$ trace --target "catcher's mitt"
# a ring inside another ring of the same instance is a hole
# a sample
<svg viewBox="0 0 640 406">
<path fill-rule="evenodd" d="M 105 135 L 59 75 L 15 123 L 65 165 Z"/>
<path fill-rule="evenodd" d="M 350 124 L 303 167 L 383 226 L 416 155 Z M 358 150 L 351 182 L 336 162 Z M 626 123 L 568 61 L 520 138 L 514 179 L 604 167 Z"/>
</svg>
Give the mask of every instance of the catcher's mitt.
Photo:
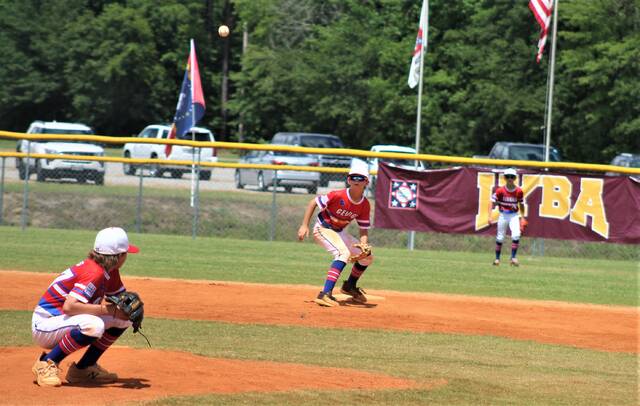
<svg viewBox="0 0 640 406">
<path fill-rule="evenodd" d="M 520 218 L 520 228 L 521 234 L 525 234 L 524 233 L 528 225 L 528 221 L 524 218 Z"/>
<path fill-rule="evenodd" d="M 137 293 L 129 291 L 125 291 L 115 295 L 107 297 L 106 300 L 116 305 L 118 309 L 124 313 L 132 323 L 134 333 L 137 333 L 141 329 L 141 325 L 144 317 L 144 305 Z"/>
<path fill-rule="evenodd" d="M 361 251 L 359 254 L 355 255 L 352 254 L 349 258 L 349 262 L 356 262 L 367 257 L 371 255 L 372 249 L 371 245 L 364 243 L 356 243 L 352 245 L 357 248 Z"/>
</svg>

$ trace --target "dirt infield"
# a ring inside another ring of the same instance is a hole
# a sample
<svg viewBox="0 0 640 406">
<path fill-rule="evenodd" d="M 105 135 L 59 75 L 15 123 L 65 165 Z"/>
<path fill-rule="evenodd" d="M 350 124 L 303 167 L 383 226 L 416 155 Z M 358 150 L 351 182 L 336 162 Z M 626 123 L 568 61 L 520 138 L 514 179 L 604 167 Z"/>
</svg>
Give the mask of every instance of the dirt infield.
<svg viewBox="0 0 640 406">
<path fill-rule="evenodd" d="M 337 308 L 321 308 L 311 301 L 318 287 L 230 283 L 226 282 L 196 281 L 125 277 L 125 283 L 129 289 L 139 292 L 145 301 L 145 312 L 148 317 L 319 327 L 382 329 L 404 331 L 452 333 L 475 335 L 487 335 L 615 352 L 638 353 L 638 310 L 632 307 L 604 306 L 449 295 L 376 291 L 369 292 L 381 297 L 369 306 L 347 305 Z M 117 357 L 130 357 L 142 360 L 139 366 L 117 367 L 123 381 L 95 391 L 92 387 L 91 396 L 105 392 L 105 403 L 125 399 L 148 399 L 170 395 L 251 391 L 276 391 L 300 389 L 413 388 L 417 383 L 392 377 L 340 369 L 341 376 L 348 377 L 339 383 L 318 379 L 323 373 L 321 368 L 302 365 L 255 362 L 247 369 L 249 361 L 213 359 L 184 353 L 123 349 L 105 357 L 104 365 L 127 365 L 118 363 Z M 46 287 L 56 275 L 52 274 L 0 271 L 0 286 L 19 286 L 0 295 L 0 309 L 31 310 Z M 32 392 L 42 402 L 42 390 L 31 383 L 30 369 L 36 349 L 0 348 L 0 358 L 4 365 L 26 364 L 23 375 L 17 374 L 1 382 L 0 394 L 15 393 L 23 403 Z M 59 389 L 82 395 L 87 388 L 66 387 Z M 421 383 L 419 387 L 440 386 L 447 382 Z M 177 375 L 187 383 L 173 385 L 164 380 L 174 382 Z M 156 362 L 168 363 L 160 369 L 147 367 Z M 125 390 L 130 386 L 138 386 L 147 390 Z M 209 375 L 188 373 L 205 369 Z M 152 376 L 147 372 L 154 369 L 163 370 Z M 254 372 L 248 377 L 242 373 L 248 369 Z M 176 365 L 186 365 L 182 372 Z"/>
<path fill-rule="evenodd" d="M 296 390 L 396 389 L 429 388 L 447 384 L 443 381 L 419 385 L 413 381 L 348 369 L 315 367 L 289 363 L 263 362 L 207 358 L 186 353 L 145 349 L 139 350 L 123 347 L 109 353 L 101 362 L 104 367 L 118 373 L 119 381 L 113 384 L 89 387 L 64 384 L 62 388 L 42 388 L 32 383 L 33 377 L 30 368 L 38 351 L 33 348 L 5 348 L 0 348 L 0 358 L 9 365 L 23 365 L 25 368 L 15 368 L 10 378 L 0 380 L 0 404 L 35 404 L 39 405 L 88 404 L 110 404 L 154 399 L 163 397 L 215 393 L 224 394 L 246 392 L 272 392 Z M 79 358 L 81 354 L 74 354 L 61 363 L 64 374 L 68 365 Z M 135 364 L 129 361 L 135 359 Z"/>
</svg>

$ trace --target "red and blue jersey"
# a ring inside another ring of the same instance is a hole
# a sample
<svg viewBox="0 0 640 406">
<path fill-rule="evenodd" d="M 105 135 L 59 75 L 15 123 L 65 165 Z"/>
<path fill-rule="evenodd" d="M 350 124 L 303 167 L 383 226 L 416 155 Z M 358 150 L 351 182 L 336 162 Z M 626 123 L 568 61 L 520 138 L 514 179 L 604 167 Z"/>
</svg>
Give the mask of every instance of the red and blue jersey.
<svg viewBox="0 0 640 406">
<path fill-rule="evenodd" d="M 519 204 L 523 203 L 523 192 L 521 188 L 516 186 L 514 190 L 509 190 L 506 186 L 502 186 L 497 188 L 494 194 L 492 195 L 491 200 L 494 203 L 499 207 L 499 211 L 506 213 L 513 213 L 518 212 Z"/>
<path fill-rule="evenodd" d="M 58 316 L 64 314 L 63 309 L 63 304 L 69 295 L 83 303 L 100 303 L 104 295 L 113 295 L 125 290 L 118 269 L 108 272 L 94 261 L 90 259 L 85 260 L 67 269 L 58 276 L 51 284 L 40 299 L 34 311 L 40 315 L 46 317 Z"/>
<path fill-rule="evenodd" d="M 318 222 L 323 226 L 339 232 L 343 230 L 352 220 L 356 220 L 358 226 L 362 229 L 370 229 L 370 205 L 368 200 L 364 196 L 357 202 L 352 199 L 347 188 L 339 190 L 332 191 L 325 195 L 317 196 L 316 203 L 320 209 L 318 216 Z"/>
</svg>

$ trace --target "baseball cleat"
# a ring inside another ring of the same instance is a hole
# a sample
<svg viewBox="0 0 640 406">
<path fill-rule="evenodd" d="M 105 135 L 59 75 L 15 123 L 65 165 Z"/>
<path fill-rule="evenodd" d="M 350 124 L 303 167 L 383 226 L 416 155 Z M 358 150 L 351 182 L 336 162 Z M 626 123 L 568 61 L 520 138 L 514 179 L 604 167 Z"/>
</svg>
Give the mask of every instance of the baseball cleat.
<svg viewBox="0 0 640 406">
<path fill-rule="evenodd" d="M 497 259 L 493 261 L 493 265 L 495 266 L 499 266 L 500 265 L 500 261 L 501 260 Z"/>
<path fill-rule="evenodd" d="M 519 266 L 519 260 L 518 262 L 517 258 L 512 258 L 510 262 L 511 266 L 515 266 L 515 267 Z"/>
<path fill-rule="evenodd" d="M 65 379 L 71 384 L 82 383 L 96 383 L 100 384 L 116 382 L 118 378 L 117 374 L 108 371 L 97 364 L 95 364 L 84 369 L 79 369 L 74 361 L 70 366 Z"/>
<path fill-rule="evenodd" d="M 61 386 L 62 382 L 59 377 L 59 369 L 55 363 L 51 360 L 43 361 L 39 358 L 32 367 L 32 371 L 35 375 L 36 381 L 39 386 L 47 386 L 56 387 Z"/>
<path fill-rule="evenodd" d="M 333 307 L 340 306 L 340 303 L 331 294 L 321 291 L 318 295 L 316 299 L 313 299 L 315 303 L 321 306 L 328 307 Z"/>
<path fill-rule="evenodd" d="M 364 291 L 360 288 L 351 285 L 345 280 L 340 290 L 342 293 L 351 296 L 354 301 L 361 303 L 367 303 L 367 298 Z"/>
</svg>

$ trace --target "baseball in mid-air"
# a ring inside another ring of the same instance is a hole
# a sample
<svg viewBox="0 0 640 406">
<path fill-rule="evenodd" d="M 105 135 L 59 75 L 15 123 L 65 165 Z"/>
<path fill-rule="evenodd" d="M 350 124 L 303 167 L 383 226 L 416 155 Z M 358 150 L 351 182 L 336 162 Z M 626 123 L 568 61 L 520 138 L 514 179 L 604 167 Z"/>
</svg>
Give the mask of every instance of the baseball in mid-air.
<svg viewBox="0 0 640 406">
<path fill-rule="evenodd" d="M 224 38 L 228 36 L 230 32 L 229 27 L 226 25 L 220 25 L 218 29 L 219 36 Z"/>
</svg>

